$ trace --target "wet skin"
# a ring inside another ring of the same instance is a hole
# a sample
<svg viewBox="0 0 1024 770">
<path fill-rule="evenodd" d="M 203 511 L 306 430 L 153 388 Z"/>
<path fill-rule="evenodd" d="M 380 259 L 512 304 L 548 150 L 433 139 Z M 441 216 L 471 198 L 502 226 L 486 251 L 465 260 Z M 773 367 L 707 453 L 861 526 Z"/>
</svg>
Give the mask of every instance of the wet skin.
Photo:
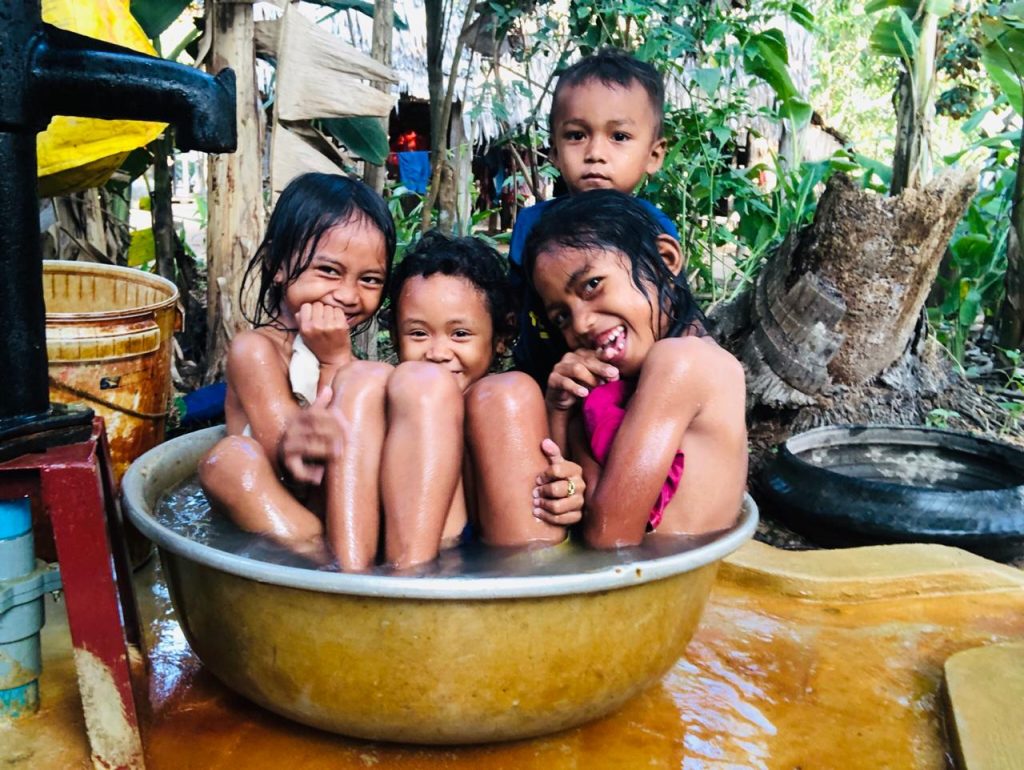
<svg viewBox="0 0 1024 770">
<path fill-rule="evenodd" d="M 658 533 L 701 533 L 730 526 L 736 517 L 746 483 L 745 375 L 737 360 L 710 339 L 689 334 L 675 338 L 663 338 L 668 321 L 657 307 L 655 286 L 634 286 L 626 257 L 617 251 L 553 246 L 538 255 L 532 278 L 549 319 L 561 330 L 569 350 L 549 377 L 546 398 L 554 440 L 570 445 L 570 458 L 582 464 L 588 488 L 584 512 L 584 537 L 592 546 L 605 548 L 636 544 L 643 538 L 650 511 L 677 452 L 685 453 L 686 463 L 682 484 L 665 511 Z M 578 414 L 580 402 L 592 388 L 621 376 L 637 382 L 605 467 L 594 460 Z M 678 242 L 664 234 L 656 241 L 661 257 L 675 275 L 683 268 Z"/>
<path fill-rule="evenodd" d="M 206 456 L 198 469 L 206 495 L 241 528 L 266 535 L 317 561 L 329 561 L 332 551 L 342 570 L 361 570 L 373 565 L 380 541 L 383 509 L 385 559 L 400 569 L 435 558 L 445 517 L 457 481 L 461 452 L 461 401 L 456 412 L 443 406 L 460 395 L 450 377 L 404 370 L 400 376 L 387 364 L 354 360 L 349 328 L 373 316 L 381 300 L 386 267 L 384 236 L 364 218 L 356 216 L 326 231 L 306 268 L 285 287 L 277 326 L 243 332 L 234 339 L 228 357 L 227 437 Z M 314 403 L 304 409 L 294 398 L 288 377 L 296 328 L 319 362 L 319 393 Z M 286 467 L 292 480 L 308 485 L 299 498 L 279 478 Z M 399 387 L 408 378 L 416 376 L 416 388 Z M 240 435 L 248 424 L 252 437 Z M 284 282 L 284 270 L 274 277 Z"/>
<path fill-rule="evenodd" d="M 593 189 L 615 189 L 630 195 L 645 176 L 657 172 L 661 167 L 665 152 L 665 139 L 659 137 L 659 126 L 647 92 L 639 83 L 633 82 L 627 87 L 605 84 L 598 80 L 592 80 L 561 90 L 551 131 L 552 137 L 551 161 L 560 171 L 570 190 L 575 193 Z"/>
<path fill-rule="evenodd" d="M 496 545 L 519 545 L 529 542 L 560 542 L 565 536 L 564 527 L 579 520 L 584 487 L 580 466 L 564 460 L 558 447 L 546 439 L 548 433 L 542 395 L 530 378 L 512 372 L 487 376 L 494 358 L 505 343 L 495 335 L 495 326 L 485 294 L 465 277 L 438 274 L 410 277 L 403 286 L 396 308 L 396 337 L 401 367 L 416 361 L 433 363 L 450 372 L 465 395 L 467 457 L 463 480 L 463 494 L 457 493 L 452 505 L 457 507 L 465 497 L 484 541 Z M 458 519 L 458 512 L 453 510 L 448 520 Z"/>
</svg>

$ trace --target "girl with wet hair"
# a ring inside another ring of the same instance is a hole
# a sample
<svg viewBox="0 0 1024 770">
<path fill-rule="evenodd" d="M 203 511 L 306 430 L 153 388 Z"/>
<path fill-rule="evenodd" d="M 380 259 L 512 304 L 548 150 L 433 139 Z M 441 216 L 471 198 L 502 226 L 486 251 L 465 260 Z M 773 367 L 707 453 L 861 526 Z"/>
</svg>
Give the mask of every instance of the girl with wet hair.
<svg viewBox="0 0 1024 770">
<path fill-rule="evenodd" d="M 546 210 L 527 241 L 524 264 L 538 298 L 538 312 L 567 350 L 547 379 L 546 401 L 552 437 L 583 468 L 587 487 L 583 516 L 583 534 L 588 544 L 604 548 L 637 544 L 646 534 L 696 534 L 732 526 L 739 512 L 746 483 L 747 460 L 744 373 L 738 361 L 707 335 L 705 319 L 686 283 L 681 246 L 634 197 L 612 190 L 594 190 L 557 201 Z"/>
<path fill-rule="evenodd" d="M 460 474 L 462 414 L 447 407 L 462 400 L 452 378 L 437 367 L 414 363 L 397 369 L 383 363 L 356 360 L 350 335 L 369 321 L 380 307 L 390 276 L 396 241 L 394 225 L 382 198 L 362 182 L 342 176 L 316 173 L 299 176 L 284 189 L 268 223 L 267 233 L 248 268 L 246 282 L 258 280 L 257 307 L 250 317 L 256 327 L 233 338 L 227 359 L 226 437 L 200 462 L 199 478 L 211 503 L 244 530 L 262 534 L 321 564 L 336 560 L 342 570 L 364 570 L 375 564 L 380 549 L 387 564 L 404 569 L 434 558 L 449 527 L 457 535 L 464 523 L 447 520 L 450 502 Z"/>
</svg>

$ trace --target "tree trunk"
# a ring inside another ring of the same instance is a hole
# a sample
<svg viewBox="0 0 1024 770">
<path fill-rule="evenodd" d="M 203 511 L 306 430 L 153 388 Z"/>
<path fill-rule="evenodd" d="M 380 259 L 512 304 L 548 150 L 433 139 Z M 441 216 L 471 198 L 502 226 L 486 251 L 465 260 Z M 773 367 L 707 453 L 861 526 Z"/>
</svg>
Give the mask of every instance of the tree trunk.
<svg viewBox="0 0 1024 770">
<path fill-rule="evenodd" d="M 172 174 L 170 166 L 170 134 L 168 129 L 150 145 L 154 158 L 153 188 L 151 192 L 151 215 L 157 273 L 175 283 L 175 250 L 177 246 L 172 211 Z"/>
<path fill-rule="evenodd" d="M 1024 255 L 1021 250 L 1024 245 L 1024 141 L 1019 141 L 1016 177 L 1014 188 L 1007 245 L 1007 267 L 1005 277 L 1005 297 L 999 313 L 999 340 L 1002 347 L 1009 349 L 1019 349 L 1024 341 Z"/>
<path fill-rule="evenodd" d="M 245 268 L 257 249 L 264 230 L 265 219 L 262 178 L 263 136 L 255 74 L 253 9 L 251 4 L 207 0 L 206 28 L 213 38 L 207 66 L 211 72 L 230 66 L 236 74 L 238 153 L 209 156 L 207 257 L 208 285 L 207 289 L 208 359 L 204 381 L 212 382 L 223 376 L 227 348 L 233 335 L 247 325 L 240 308 L 241 283 Z"/>
<path fill-rule="evenodd" d="M 440 34 L 441 27 L 446 25 L 440 8 L 430 11 L 436 0 L 427 0 L 428 54 L 428 79 L 431 103 L 431 159 L 432 173 L 423 209 L 421 231 L 426 232 L 431 226 L 434 205 L 441 197 L 441 215 L 439 225 L 444 231 L 451 232 L 454 217 L 456 184 L 454 168 L 448 159 L 448 128 L 450 124 L 455 87 L 465 38 L 476 10 L 476 0 L 469 0 L 460 33 L 454 49 L 447 85 L 442 95 L 435 89 L 434 77 L 438 79 L 438 87 L 443 80 L 442 62 L 443 56 L 443 38 Z M 430 41 L 434 36 L 433 49 Z"/>
<path fill-rule="evenodd" d="M 445 19 L 442 0 L 423 0 L 426 20 L 427 72 L 431 130 L 430 143 L 431 161 L 434 162 L 438 157 L 438 151 L 441 144 L 445 129 L 441 127 L 444 93 L 443 57 L 444 49 L 444 33 Z"/>
<path fill-rule="evenodd" d="M 935 58 L 938 29 L 938 17 L 933 13 L 925 12 L 918 40 L 918 45 L 910 61 L 904 61 L 894 97 L 897 114 L 897 131 L 890 191 L 891 195 L 898 195 L 905 189 L 922 187 L 930 181 L 932 172 L 930 150 L 930 134 L 934 113 L 933 95 L 935 78 Z"/>
<path fill-rule="evenodd" d="M 393 0 L 375 0 L 371 56 L 377 61 L 390 67 L 392 60 L 392 51 L 394 20 Z M 383 192 L 386 176 L 386 167 L 382 165 L 375 165 L 367 162 L 364 171 L 364 181 L 379 193 Z M 390 83 L 379 81 L 370 83 L 378 89 L 386 93 L 390 91 Z M 386 134 L 389 126 L 389 119 L 384 117 L 380 122 Z"/>
<path fill-rule="evenodd" d="M 930 410 L 953 400 L 952 410 L 968 411 L 955 374 L 936 343 L 928 336 L 922 308 L 949 239 L 977 187 L 977 173 L 970 171 L 948 173 L 920 191 L 911 189 L 896 197 L 883 197 L 863 189 L 842 174 L 831 178 L 811 225 L 791 237 L 769 260 L 752 290 L 710 314 L 725 344 L 746 366 L 754 468 L 767 448 L 797 432 L 822 424 L 861 423 L 922 424 Z"/>
</svg>

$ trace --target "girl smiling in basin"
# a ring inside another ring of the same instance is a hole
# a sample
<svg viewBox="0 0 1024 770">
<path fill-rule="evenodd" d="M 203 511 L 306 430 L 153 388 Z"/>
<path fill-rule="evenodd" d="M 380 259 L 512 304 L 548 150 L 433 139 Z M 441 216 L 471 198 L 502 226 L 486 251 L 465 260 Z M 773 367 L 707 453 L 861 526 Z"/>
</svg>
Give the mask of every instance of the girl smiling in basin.
<svg viewBox="0 0 1024 770">
<path fill-rule="evenodd" d="M 703 314 L 695 304 L 683 273 L 684 262 L 678 241 L 663 232 L 649 212 L 632 197 L 613 190 L 597 190 L 556 201 L 537 223 L 526 245 L 525 268 L 541 301 L 540 314 L 569 349 L 550 374 L 546 395 L 552 438 L 583 466 L 587 487 L 582 530 L 587 543 L 599 549 L 637 544 L 650 531 L 675 534 L 708 532 L 732 526 L 740 510 L 747 474 L 744 373 L 738 361 L 706 335 Z"/>
<path fill-rule="evenodd" d="M 581 467 L 562 458 L 558 447 L 549 439 L 543 397 L 538 386 L 529 376 L 516 372 L 490 374 L 496 357 L 508 350 L 516 325 L 513 296 L 497 252 L 475 238 L 451 238 L 431 231 L 406 255 L 395 271 L 390 288 L 391 332 L 402 366 L 416 361 L 433 363 L 452 373 L 464 398 L 466 452 L 461 493 L 455 495 L 453 507 L 468 506 L 470 518 L 485 543 L 504 546 L 559 542 L 565 538 L 565 526 L 579 521 L 584 489 Z M 448 518 L 460 518 L 454 510 Z"/>
<path fill-rule="evenodd" d="M 349 335 L 377 312 L 387 286 L 396 240 L 394 225 L 383 199 L 362 182 L 331 174 L 307 174 L 294 179 L 281 194 L 245 280 L 258 279 L 258 304 L 252 328 L 233 339 L 227 361 L 226 437 L 201 462 L 198 475 L 209 499 L 242 529 L 263 534 L 318 561 L 328 561 L 332 552 L 343 570 L 363 570 L 374 563 L 381 540 L 385 561 L 401 569 L 435 558 L 455 487 L 462 450 L 462 416 L 445 407 L 460 395 L 451 378 L 437 367 L 409 365 L 399 371 L 384 363 L 355 360 Z M 460 531 L 464 522 L 451 522 L 449 526 Z"/>
</svg>

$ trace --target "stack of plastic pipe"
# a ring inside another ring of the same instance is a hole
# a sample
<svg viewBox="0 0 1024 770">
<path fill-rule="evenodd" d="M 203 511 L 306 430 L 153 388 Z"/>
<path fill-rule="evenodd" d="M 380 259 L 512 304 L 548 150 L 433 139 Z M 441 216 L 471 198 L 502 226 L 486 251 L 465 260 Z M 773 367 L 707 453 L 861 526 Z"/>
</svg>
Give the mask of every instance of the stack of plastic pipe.
<svg viewBox="0 0 1024 770">
<path fill-rule="evenodd" d="M 14 719 L 35 713 L 39 706 L 39 679 L 41 668 L 40 631 L 44 623 L 43 594 L 61 588 L 60 575 L 56 567 L 35 559 L 31 523 L 30 499 L 0 500 L 0 718 Z"/>
</svg>

